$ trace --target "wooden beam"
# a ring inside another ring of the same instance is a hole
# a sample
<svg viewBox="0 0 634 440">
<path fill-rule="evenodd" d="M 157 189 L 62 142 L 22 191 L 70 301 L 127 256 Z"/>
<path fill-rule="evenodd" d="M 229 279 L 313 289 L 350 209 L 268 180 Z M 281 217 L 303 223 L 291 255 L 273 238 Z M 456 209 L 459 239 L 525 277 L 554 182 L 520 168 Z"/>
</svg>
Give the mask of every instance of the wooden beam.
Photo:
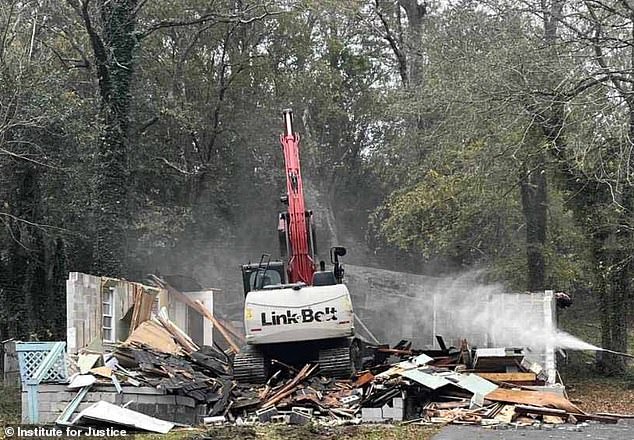
<svg viewBox="0 0 634 440">
<path fill-rule="evenodd" d="M 169 295 L 173 296 L 177 300 L 185 304 L 212 322 L 212 323 L 219 331 L 228 343 L 234 353 L 239 353 L 240 349 L 227 330 L 200 301 L 195 301 L 183 293 L 179 291 L 161 279 L 153 275 L 151 275 L 152 280 L 167 290 Z"/>
<path fill-rule="evenodd" d="M 498 382 L 531 382 L 536 381 L 536 373 L 522 372 L 498 373 L 494 373 L 476 372 L 477 375 L 485 379 Z"/>
<path fill-rule="evenodd" d="M 210 311 L 206 308 L 202 302 L 195 300 L 196 307 L 194 309 L 201 313 L 205 318 L 209 319 L 222 335 L 229 344 L 231 348 L 234 353 L 239 353 L 240 349 L 224 326 L 216 319 Z"/>
</svg>

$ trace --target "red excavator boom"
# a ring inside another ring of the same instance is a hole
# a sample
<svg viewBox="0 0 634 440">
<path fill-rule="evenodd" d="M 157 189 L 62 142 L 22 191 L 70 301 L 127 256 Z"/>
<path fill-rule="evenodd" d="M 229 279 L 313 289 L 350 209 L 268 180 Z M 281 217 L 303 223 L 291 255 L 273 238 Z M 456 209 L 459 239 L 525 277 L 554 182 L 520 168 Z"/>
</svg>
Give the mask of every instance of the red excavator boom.
<svg viewBox="0 0 634 440">
<path fill-rule="evenodd" d="M 280 214 L 279 227 L 280 236 L 283 240 L 286 248 L 284 253 L 288 256 L 287 269 L 289 283 L 303 282 L 308 285 L 312 284 L 315 269 L 313 236 L 312 229 L 312 212 L 306 210 L 305 205 L 299 155 L 299 135 L 293 132 L 293 121 L 292 110 L 286 109 L 283 113 L 285 127 L 284 134 L 280 136 L 280 139 L 284 154 L 287 190 L 285 201 L 288 205 L 288 211 Z"/>
</svg>

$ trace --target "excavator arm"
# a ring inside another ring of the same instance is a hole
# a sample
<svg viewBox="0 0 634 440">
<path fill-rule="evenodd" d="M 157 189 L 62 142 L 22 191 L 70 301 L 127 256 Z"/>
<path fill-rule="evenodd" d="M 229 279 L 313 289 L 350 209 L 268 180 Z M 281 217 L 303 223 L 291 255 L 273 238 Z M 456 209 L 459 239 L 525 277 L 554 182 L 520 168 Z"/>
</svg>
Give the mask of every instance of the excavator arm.
<svg viewBox="0 0 634 440">
<path fill-rule="evenodd" d="M 278 227 L 283 247 L 282 252 L 288 259 L 287 265 L 288 279 L 290 283 L 302 282 L 308 285 L 312 284 L 315 265 L 312 219 L 312 212 L 306 210 L 305 205 L 299 154 L 299 134 L 293 131 L 293 117 L 292 110 L 287 109 L 283 111 L 284 125 L 284 134 L 280 136 L 280 140 L 284 154 L 287 192 L 286 196 L 283 200 L 289 205 L 287 211 L 280 214 Z"/>
</svg>

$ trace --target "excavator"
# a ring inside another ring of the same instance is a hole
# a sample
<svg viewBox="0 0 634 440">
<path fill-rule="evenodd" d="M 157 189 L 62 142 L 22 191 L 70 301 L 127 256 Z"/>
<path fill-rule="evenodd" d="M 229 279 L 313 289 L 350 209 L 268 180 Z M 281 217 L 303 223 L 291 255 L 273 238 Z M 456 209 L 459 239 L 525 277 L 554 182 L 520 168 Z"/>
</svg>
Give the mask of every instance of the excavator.
<svg viewBox="0 0 634 440">
<path fill-rule="evenodd" d="M 344 269 L 339 259 L 346 255 L 346 249 L 338 246 L 330 249 L 331 270 L 327 270 L 325 261 L 320 261 L 317 269 L 315 230 L 312 211 L 306 209 L 305 204 L 299 154 L 299 134 L 294 132 L 292 109 L 282 111 L 285 131 L 280 137 L 285 162 L 286 192 L 280 199 L 288 208 L 277 217 L 281 259 L 272 261 L 270 255 L 264 254 L 258 263 L 243 264 L 241 268 L 245 296 L 244 321 L 246 345 L 234 356 L 233 371 L 236 381 L 248 383 L 264 383 L 271 375 L 274 363 L 289 366 L 301 366 L 309 362 L 318 362 L 321 374 L 328 377 L 347 378 L 362 366 L 361 339 L 355 338 L 354 315 L 350 293 L 343 281 Z"/>
</svg>

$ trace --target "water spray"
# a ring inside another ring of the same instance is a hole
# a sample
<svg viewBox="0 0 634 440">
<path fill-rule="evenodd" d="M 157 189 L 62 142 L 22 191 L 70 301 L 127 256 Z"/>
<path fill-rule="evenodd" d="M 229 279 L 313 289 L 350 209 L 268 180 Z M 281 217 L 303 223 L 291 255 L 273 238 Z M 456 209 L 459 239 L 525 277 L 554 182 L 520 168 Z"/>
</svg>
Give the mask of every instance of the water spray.
<svg viewBox="0 0 634 440">
<path fill-rule="evenodd" d="M 597 348 L 597 351 L 600 351 L 609 353 L 624 357 L 633 358 L 634 360 L 634 355 L 626 353 L 620 352 L 602 348 L 598 347 L 600 348 Z"/>
</svg>

